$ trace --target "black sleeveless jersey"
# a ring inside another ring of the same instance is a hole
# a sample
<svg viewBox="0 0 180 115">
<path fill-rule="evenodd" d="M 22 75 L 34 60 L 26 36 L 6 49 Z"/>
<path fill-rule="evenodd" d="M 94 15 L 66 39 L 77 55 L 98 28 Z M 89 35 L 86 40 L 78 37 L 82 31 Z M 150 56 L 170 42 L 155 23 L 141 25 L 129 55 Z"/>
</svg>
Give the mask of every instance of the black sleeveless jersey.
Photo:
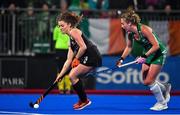
<svg viewBox="0 0 180 115">
<path fill-rule="evenodd" d="M 75 40 L 71 38 L 70 40 L 70 44 L 71 48 L 73 51 L 73 52 L 77 52 L 79 49 L 79 47 Z M 84 34 L 82 34 L 82 38 L 83 38 L 85 45 L 86 43 L 87 49 L 88 49 L 94 46 L 95 46 L 92 42 L 87 39 Z"/>
<path fill-rule="evenodd" d="M 91 41 L 86 38 L 84 34 L 82 34 L 82 39 L 83 37 L 84 43 L 85 43 L 87 48 L 85 52 L 80 58 L 80 63 L 84 65 L 91 66 L 101 66 L 102 62 L 101 55 L 99 51 L 96 46 L 97 45 L 94 45 Z M 79 46 L 73 38 L 71 38 L 70 41 L 70 46 L 74 53 L 78 52 L 79 48 Z"/>
</svg>

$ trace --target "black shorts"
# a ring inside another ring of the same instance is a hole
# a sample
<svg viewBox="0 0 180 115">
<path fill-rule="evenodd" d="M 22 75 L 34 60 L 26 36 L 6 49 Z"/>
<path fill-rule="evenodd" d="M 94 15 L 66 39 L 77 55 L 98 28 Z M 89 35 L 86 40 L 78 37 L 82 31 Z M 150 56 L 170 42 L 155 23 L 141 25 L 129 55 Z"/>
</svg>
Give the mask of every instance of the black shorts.
<svg viewBox="0 0 180 115">
<path fill-rule="evenodd" d="M 100 53 L 97 48 L 98 47 L 93 46 L 93 47 L 87 49 L 85 53 L 80 59 L 80 63 L 87 66 L 98 67 L 102 66 L 102 58 Z"/>
</svg>

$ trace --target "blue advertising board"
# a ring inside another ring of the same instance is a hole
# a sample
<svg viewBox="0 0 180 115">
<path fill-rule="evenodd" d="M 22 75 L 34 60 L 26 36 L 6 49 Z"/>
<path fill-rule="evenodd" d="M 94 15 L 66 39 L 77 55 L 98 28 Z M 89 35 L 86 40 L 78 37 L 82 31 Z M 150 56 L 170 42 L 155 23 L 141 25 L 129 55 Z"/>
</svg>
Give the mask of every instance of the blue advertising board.
<svg viewBox="0 0 180 115">
<path fill-rule="evenodd" d="M 96 89 L 103 89 L 107 90 L 111 89 L 118 90 L 143 90 L 147 88 L 147 87 L 143 85 L 143 82 L 141 74 L 141 64 L 133 64 L 128 66 L 127 66 L 113 70 L 106 71 L 102 72 L 97 72 L 96 77 Z M 158 74 L 157 79 L 165 83 L 165 82 L 169 82 L 172 84 L 173 90 L 180 90 L 180 57 L 167 57 L 166 63 L 165 64 L 162 69 L 162 71 Z M 118 60 L 118 57 L 112 56 L 104 56 L 103 59 L 103 66 L 96 69 L 98 70 L 95 71 L 101 71 L 105 69 L 111 68 L 115 68 L 116 61 Z M 125 63 L 133 61 L 134 59 L 133 57 L 129 57 L 122 63 Z"/>
</svg>

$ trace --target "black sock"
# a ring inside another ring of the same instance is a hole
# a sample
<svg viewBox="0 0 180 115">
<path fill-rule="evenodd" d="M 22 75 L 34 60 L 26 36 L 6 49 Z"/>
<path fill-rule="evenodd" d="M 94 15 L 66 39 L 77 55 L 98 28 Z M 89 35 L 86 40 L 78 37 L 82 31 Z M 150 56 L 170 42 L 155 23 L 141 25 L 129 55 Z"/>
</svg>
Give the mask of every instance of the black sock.
<svg viewBox="0 0 180 115">
<path fill-rule="evenodd" d="M 79 79 L 77 83 L 73 85 L 74 90 L 75 90 L 79 97 L 82 102 L 85 102 L 87 100 L 87 96 L 85 92 L 85 90 L 83 86 L 82 81 Z"/>
</svg>

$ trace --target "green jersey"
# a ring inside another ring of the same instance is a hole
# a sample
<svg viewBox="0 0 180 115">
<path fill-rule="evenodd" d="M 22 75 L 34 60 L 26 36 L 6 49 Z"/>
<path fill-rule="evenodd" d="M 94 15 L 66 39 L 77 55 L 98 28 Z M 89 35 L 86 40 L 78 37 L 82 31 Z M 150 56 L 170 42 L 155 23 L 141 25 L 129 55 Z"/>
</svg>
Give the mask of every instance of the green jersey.
<svg viewBox="0 0 180 115">
<path fill-rule="evenodd" d="M 160 48 L 155 52 L 153 53 L 149 56 L 148 57 L 146 61 L 147 64 L 152 64 L 150 63 L 157 64 L 162 64 L 160 65 L 164 64 L 165 59 L 167 51 L 166 46 L 162 43 L 157 35 L 153 32 L 151 33 L 153 34 L 155 38 L 158 42 Z M 130 33 L 128 38 L 132 41 L 132 43 L 136 42 L 136 44 L 140 45 L 142 49 L 135 49 L 138 50 L 142 50 L 142 54 L 144 54 L 149 51 L 149 50 L 152 46 L 152 45 L 148 39 L 144 36 L 143 35 L 141 29 L 141 25 L 142 27 L 141 23 L 138 23 L 137 25 L 138 35 L 139 33 L 139 38 L 138 40 L 134 39 L 135 35 L 136 34 L 132 32 Z"/>
</svg>

